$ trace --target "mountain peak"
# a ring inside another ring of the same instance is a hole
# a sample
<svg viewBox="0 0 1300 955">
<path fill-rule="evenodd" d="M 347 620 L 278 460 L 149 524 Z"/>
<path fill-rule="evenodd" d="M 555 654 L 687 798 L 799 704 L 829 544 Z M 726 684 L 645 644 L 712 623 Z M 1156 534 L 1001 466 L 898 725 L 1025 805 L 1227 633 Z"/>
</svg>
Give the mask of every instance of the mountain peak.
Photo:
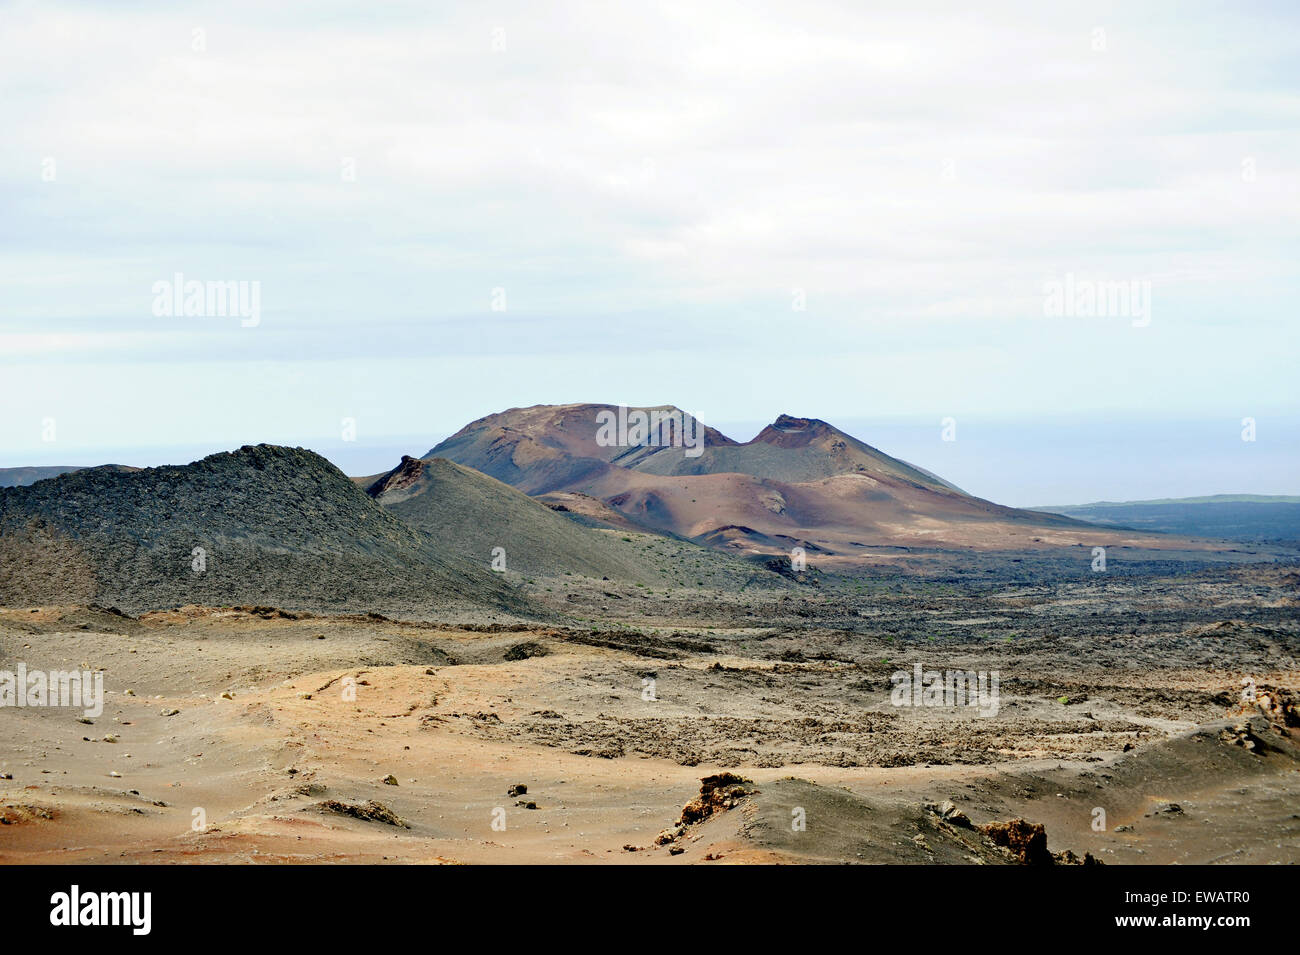
<svg viewBox="0 0 1300 955">
<path fill-rule="evenodd" d="M 817 425 L 825 425 L 825 422 L 815 419 L 799 417 L 781 413 L 770 426 L 776 429 L 786 431 L 801 431 Z"/>
<path fill-rule="evenodd" d="M 797 417 L 783 413 L 779 415 L 773 423 L 765 427 L 750 443 L 755 444 L 760 443 L 789 448 L 803 447 L 819 439 L 830 437 L 841 437 L 842 433 L 821 419 Z"/>
<path fill-rule="evenodd" d="M 424 470 L 425 464 L 423 460 L 407 455 L 403 455 L 398 466 L 385 474 L 368 487 L 365 491 L 373 498 L 377 498 L 389 491 L 405 490 L 418 482 Z"/>
</svg>

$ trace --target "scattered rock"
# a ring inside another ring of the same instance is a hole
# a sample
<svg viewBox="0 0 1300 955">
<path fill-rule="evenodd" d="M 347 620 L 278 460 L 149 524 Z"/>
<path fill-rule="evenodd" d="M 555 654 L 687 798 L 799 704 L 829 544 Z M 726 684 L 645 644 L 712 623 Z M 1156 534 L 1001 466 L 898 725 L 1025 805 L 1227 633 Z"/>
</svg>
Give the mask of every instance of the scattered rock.
<svg viewBox="0 0 1300 955">
<path fill-rule="evenodd" d="M 943 821 L 960 828 L 972 828 L 972 824 L 968 816 L 962 811 L 950 800 L 946 800 L 937 805 L 927 804 L 925 808 L 940 817 Z"/>
<path fill-rule="evenodd" d="M 698 823 L 719 812 L 731 809 L 743 798 L 756 792 L 751 781 L 731 773 L 722 773 L 702 778 L 700 796 L 684 806 L 678 825 L 685 826 Z"/>
<path fill-rule="evenodd" d="M 979 831 L 989 838 L 993 844 L 1006 849 L 1022 864 L 1035 865 L 1050 865 L 1054 863 L 1053 855 L 1047 850 L 1047 839 L 1044 826 L 1039 823 L 1031 823 L 1019 817 L 1007 822 L 996 822 L 979 827 Z"/>
<path fill-rule="evenodd" d="M 1100 865 L 1104 864 L 1086 851 L 1082 860 L 1068 848 L 1062 852 L 1054 855 L 1055 863 L 1063 865 L 1082 865 L 1087 866 Z"/>
<path fill-rule="evenodd" d="M 28 804 L 11 804 L 0 807 L 0 825 L 12 825 L 25 823 L 37 820 L 53 820 L 56 814 L 54 810 L 43 806 Z"/>
<path fill-rule="evenodd" d="M 1228 715 L 1243 715 L 1249 717 L 1262 715 L 1271 723 L 1280 727 L 1300 727 L 1300 693 L 1284 688 L 1262 684 L 1255 687 L 1254 699 L 1236 699 L 1236 705 Z M 1232 699 L 1232 694 L 1220 694 L 1226 698 Z"/>
<path fill-rule="evenodd" d="M 685 826 L 679 824 L 663 830 L 656 836 L 655 845 L 664 845 L 672 843 L 685 832 Z"/>
<path fill-rule="evenodd" d="M 317 804 L 317 808 L 323 811 L 352 817 L 366 821 L 374 821 L 401 828 L 412 828 L 389 809 L 382 804 L 372 800 L 362 804 L 350 804 L 335 800 L 327 800 Z"/>
<path fill-rule="evenodd" d="M 548 652 L 544 646 L 536 642 L 528 641 L 511 646 L 505 653 L 503 659 L 508 662 L 524 660 L 529 658 L 545 656 Z"/>
</svg>

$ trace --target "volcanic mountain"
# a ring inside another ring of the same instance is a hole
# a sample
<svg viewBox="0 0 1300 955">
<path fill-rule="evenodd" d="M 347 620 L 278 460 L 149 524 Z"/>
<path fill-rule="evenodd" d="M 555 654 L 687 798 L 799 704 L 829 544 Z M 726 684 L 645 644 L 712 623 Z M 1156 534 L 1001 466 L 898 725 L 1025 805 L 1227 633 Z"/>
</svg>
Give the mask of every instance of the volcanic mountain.
<svg viewBox="0 0 1300 955">
<path fill-rule="evenodd" d="M 606 576 L 647 583 L 661 580 L 662 573 L 636 546 L 618 534 L 586 528 L 497 479 L 442 458 L 423 460 L 405 456 L 395 469 L 373 480 L 362 479 L 368 494 L 406 524 L 425 532 L 462 558 L 488 567 L 495 548 L 502 547 L 505 570 L 546 577 L 566 573 L 597 577 Z"/>
<path fill-rule="evenodd" d="M 697 450 L 680 441 L 661 444 L 613 444 L 600 440 L 600 414 L 617 421 L 621 410 L 609 405 L 577 404 L 514 409 L 477 420 L 426 453 L 425 458 L 442 457 L 454 460 L 534 494 L 573 489 L 585 482 L 608 474 L 614 468 L 664 476 L 734 473 L 789 483 L 808 482 L 848 473 L 898 479 L 923 487 L 957 492 L 957 488 L 928 472 L 887 455 L 819 420 L 782 415 L 752 440 L 742 444 L 701 423 Z M 691 422 L 692 417 L 670 405 L 626 410 L 623 417 L 642 410 L 650 420 L 668 415 Z"/>
<path fill-rule="evenodd" d="M 270 604 L 283 607 L 359 609 L 413 613 L 488 607 L 506 611 L 522 606 L 522 599 L 482 561 L 470 561 L 447 552 L 436 539 L 394 518 L 324 458 L 308 450 L 261 445 L 210 456 L 188 465 L 131 470 L 110 467 L 82 469 L 24 487 L 0 489 L 0 604 L 101 603 L 132 611 L 194 603 L 212 605 Z"/>
<path fill-rule="evenodd" d="M 580 510 L 576 502 L 591 501 L 591 518 L 609 509 L 641 527 L 740 552 L 777 553 L 798 545 L 828 557 L 861 558 L 880 548 L 965 548 L 1008 550 L 1123 543 L 1125 536 L 1062 516 L 1001 506 L 973 496 L 925 470 L 892 457 L 818 419 L 782 415 L 750 441 L 740 444 L 708 426 L 686 431 L 687 442 L 631 443 L 610 442 L 609 422 L 643 410 L 647 417 L 681 415 L 673 406 L 629 410 L 595 403 L 513 409 L 476 420 L 429 451 L 425 458 L 444 457 L 482 472 L 534 495 Z M 1149 535 L 1136 535 L 1143 546 L 1158 546 Z"/>
</svg>

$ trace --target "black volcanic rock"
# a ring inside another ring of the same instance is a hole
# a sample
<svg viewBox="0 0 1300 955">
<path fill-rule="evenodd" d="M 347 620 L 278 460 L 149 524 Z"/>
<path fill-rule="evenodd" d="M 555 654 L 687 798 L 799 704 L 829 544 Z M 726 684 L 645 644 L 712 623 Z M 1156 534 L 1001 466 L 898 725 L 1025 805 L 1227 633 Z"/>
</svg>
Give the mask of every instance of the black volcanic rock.
<svg viewBox="0 0 1300 955">
<path fill-rule="evenodd" d="M 448 554 L 434 539 L 392 517 L 323 457 L 307 450 L 261 445 L 210 456 L 188 465 L 128 471 L 115 468 L 87 468 L 28 486 L 0 490 L 0 605 L 96 602 L 135 611 L 186 604 L 266 604 L 307 609 L 349 608 L 414 613 L 443 608 L 489 607 L 501 610 L 523 607 L 520 597 L 485 566 Z M 195 570 L 196 548 L 202 548 L 202 570 Z"/>
</svg>

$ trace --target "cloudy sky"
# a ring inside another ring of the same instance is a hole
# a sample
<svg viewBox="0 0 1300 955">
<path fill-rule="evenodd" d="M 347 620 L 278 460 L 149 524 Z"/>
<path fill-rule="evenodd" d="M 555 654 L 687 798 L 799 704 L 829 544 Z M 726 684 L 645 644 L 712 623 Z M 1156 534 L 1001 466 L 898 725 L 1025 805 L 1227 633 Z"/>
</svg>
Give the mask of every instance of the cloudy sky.
<svg viewBox="0 0 1300 955">
<path fill-rule="evenodd" d="M 164 463 L 260 440 L 316 447 L 352 473 L 378 472 L 485 414 L 512 406 L 577 401 L 678 404 L 742 440 L 781 412 L 822 417 L 985 496 L 1019 505 L 1225 492 L 1300 493 L 1299 288 L 1300 284 L 1300 9 L 1292 3 L 996 4 L 854 3 L 261 3 L 212 3 L 0 3 L 0 464 Z M 181 273 L 186 281 L 259 283 L 257 324 L 229 315 L 156 315 L 155 290 Z M 1149 311 L 1060 315 L 1047 308 L 1048 289 L 1069 278 L 1076 288 L 1103 281 L 1150 291 Z M 944 417 L 957 421 L 957 441 L 940 441 Z M 1242 441 L 1242 419 L 1256 420 L 1256 441 Z"/>
</svg>

